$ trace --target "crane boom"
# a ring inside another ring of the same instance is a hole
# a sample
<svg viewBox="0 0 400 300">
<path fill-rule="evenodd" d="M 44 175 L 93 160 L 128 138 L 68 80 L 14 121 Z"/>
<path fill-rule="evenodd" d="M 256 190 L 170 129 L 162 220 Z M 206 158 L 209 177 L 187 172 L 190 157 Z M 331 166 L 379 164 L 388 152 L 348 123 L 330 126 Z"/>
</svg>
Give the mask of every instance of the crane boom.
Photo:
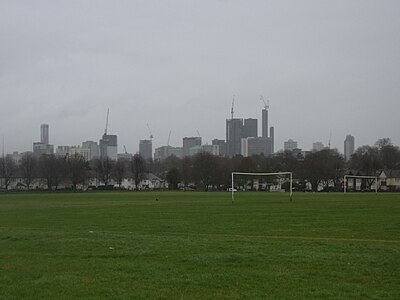
<svg viewBox="0 0 400 300">
<path fill-rule="evenodd" d="M 231 111 L 231 119 L 233 119 L 234 111 L 234 106 L 235 96 L 233 96 L 232 104 Z"/>
<path fill-rule="evenodd" d="M 167 146 L 169 147 L 170 140 L 171 134 L 172 129 L 171 131 L 170 129 L 167 142 Z"/>
<path fill-rule="evenodd" d="M 269 101 L 266 102 L 263 96 L 261 94 L 260 99 L 264 104 L 264 109 L 267 110 L 269 109 Z"/>
<path fill-rule="evenodd" d="M 107 110 L 106 124 L 105 131 L 105 135 L 107 135 L 108 126 L 109 112 L 109 107 Z"/>
<path fill-rule="evenodd" d="M 332 131 L 330 131 L 330 134 L 328 144 L 328 149 L 331 149 L 331 143 Z"/>
<path fill-rule="evenodd" d="M 153 136 L 149 125 L 147 122 L 147 127 L 150 134 L 149 138 L 152 139 L 153 139 Z"/>
</svg>

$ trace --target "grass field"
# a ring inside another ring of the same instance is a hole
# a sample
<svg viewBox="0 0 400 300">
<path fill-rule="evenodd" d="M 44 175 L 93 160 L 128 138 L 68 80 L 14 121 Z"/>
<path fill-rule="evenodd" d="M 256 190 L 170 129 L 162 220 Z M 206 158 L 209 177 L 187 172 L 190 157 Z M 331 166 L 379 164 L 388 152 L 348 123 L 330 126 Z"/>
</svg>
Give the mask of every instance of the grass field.
<svg viewBox="0 0 400 300">
<path fill-rule="evenodd" d="M 400 299 L 400 194 L 294 194 L 294 202 L 288 202 L 288 194 L 258 193 L 238 193 L 234 204 L 230 203 L 230 193 L 105 193 L 55 194 L 49 193 L 0 195 L 0 299 L 42 299 L 47 298 L 68 299 L 83 298 L 87 299 L 112 298 L 139 299 L 322 299 Z"/>
</svg>

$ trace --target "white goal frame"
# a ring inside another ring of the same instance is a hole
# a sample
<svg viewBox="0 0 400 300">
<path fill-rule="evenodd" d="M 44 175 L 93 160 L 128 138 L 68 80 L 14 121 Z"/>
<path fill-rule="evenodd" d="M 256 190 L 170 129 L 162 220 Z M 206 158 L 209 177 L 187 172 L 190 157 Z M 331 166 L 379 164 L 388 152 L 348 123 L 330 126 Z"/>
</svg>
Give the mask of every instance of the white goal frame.
<svg viewBox="0 0 400 300">
<path fill-rule="evenodd" d="M 234 184 L 234 176 L 237 175 L 256 176 L 265 176 L 284 175 L 291 175 L 289 176 L 290 184 L 289 193 L 290 197 L 290 201 L 292 201 L 293 185 L 293 173 L 291 172 L 284 172 L 264 173 L 255 173 L 237 172 L 232 172 L 231 177 L 232 182 L 231 187 L 231 192 L 232 204 L 234 201 L 234 191 L 235 193 Z"/>
<path fill-rule="evenodd" d="M 344 175 L 343 185 L 344 191 L 345 194 L 347 191 L 346 187 L 347 185 L 347 178 L 359 178 L 370 179 L 374 179 L 375 181 L 375 193 L 378 193 L 378 177 L 376 176 L 370 176 L 352 175 Z"/>
</svg>

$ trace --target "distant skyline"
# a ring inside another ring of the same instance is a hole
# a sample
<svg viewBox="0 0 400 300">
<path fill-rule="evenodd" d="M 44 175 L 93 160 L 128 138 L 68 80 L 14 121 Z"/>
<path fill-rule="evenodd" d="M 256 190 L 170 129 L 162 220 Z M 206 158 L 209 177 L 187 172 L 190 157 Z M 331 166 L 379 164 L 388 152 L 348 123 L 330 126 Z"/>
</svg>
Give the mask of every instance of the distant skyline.
<svg viewBox="0 0 400 300">
<path fill-rule="evenodd" d="M 107 108 L 111 108 L 108 133 L 118 135 L 119 153 L 125 144 L 129 152 L 138 152 L 140 140 L 149 138 L 148 123 L 154 136 L 152 149 L 166 144 L 171 129 L 171 145 L 182 146 L 182 137 L 201 134 L 203 143 L 210 143 L 213 138 L 225 139 L 225 120 L 230 117 L 231 101 L 235 94 L 235 118 L 258 118 L 260 130 L 262 104 L 260 94 L 270 101 L 269 122 L 275 129 L 275 150 L 283 149 L 283 142 L 293 138 L 303 150 L 310 150 L 313 142 L 320 141 L 327 145 L 331 132 L 331 145 L 343 153 L 343 144 L 347 134 L 354 135 L 356 148 L 365 144 L 373 145 L 379 138 L 389 137 L 395 145 L 400 145 L 400 79 L 400 38 L 399 1 L 342 0 L 268 1 L 111 1 L 6 1 L 0 1 L 0 35 L 2 39 L 0 50 L 0 134 L 4 139 L 6 152 L 32 150 L 32 142 L 40 141 L 40 124 L 49 124 L 49 143 L 56 145 L 78 145 L 87 140 L 99 141 L 104 132 Z"/>
</svg>

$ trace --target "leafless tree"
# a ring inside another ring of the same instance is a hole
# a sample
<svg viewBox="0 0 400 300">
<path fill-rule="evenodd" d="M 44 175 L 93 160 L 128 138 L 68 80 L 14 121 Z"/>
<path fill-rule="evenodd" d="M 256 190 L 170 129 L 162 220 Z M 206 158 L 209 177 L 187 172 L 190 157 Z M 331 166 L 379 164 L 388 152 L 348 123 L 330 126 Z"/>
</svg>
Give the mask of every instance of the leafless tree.
<svg viewBox="0 0 400 300">
<path fill-rule="evenodd" d="M 144 178 L 146 163 L 142 156 L 138 154 L 136 154 L 132 157 L 131 162 L 131 169 L 133 177 L 135 184 L 135 189 L 137 190 L 139 186 L 140 181 Z"/>
<path fill-rule="evenodd" d="M 10 183 L 16 170 L 16 164 L 13 159 L 10 155 L 8 155 L 0 158 L 0 175 L 3 179 L 4 187 L 6 189 L 8 189 Z"/>
<path fill-rule="evenodd" d="M 39 167 L 41 176 L 45 179 L 48 190 L 52 190 L 53 188 L 57 189 L 62 180 L 66 177 L 66 162 L 65 158 L 59 157 L 55 157 L 57 156 L 53 155 L 42 155 L 39 160 Z"/>
<path fill-rule="evenodd" d="M 24 182 L 26 186 L 26 189 L 29 190 L 31 184 L 35 177 L 35 172 L 37 168 L 37 161 L 33 154 L 34 153 L 26 152 L 22 157 L 19 165 L 23 179 Z"/>
<path fill-rule="evenodd" d="M 125 159 L 118 159 L 115 164 L 114 167 L 113 172 L 113 176 L 117 183 L 118 183 L 119 187 L 121 187 L 121 185 L 126 173 L 126 163 L 127 163 Z"/>
<path fill-rule="evenodd" d="M 82 156 L 78 154 L 75 154 L 67 159 L 67 171 L 68 177 L 72 184 L 74 190 L 76 190 L 78 184 L 82 184 L 85 182 L 88 169 L 88 164 Z"/>
<path fill-rule="evenodd" d="M 106 158 L 96 159 L 94 162 L 94 167 L 99 180 L 102 182 L 104 182 L 105 186 L 108 186 L 110 182 L 112 177 L 112 173 L 115 162 L 111 159 L 108 157 L 104 157 Z"/>
</svg>

